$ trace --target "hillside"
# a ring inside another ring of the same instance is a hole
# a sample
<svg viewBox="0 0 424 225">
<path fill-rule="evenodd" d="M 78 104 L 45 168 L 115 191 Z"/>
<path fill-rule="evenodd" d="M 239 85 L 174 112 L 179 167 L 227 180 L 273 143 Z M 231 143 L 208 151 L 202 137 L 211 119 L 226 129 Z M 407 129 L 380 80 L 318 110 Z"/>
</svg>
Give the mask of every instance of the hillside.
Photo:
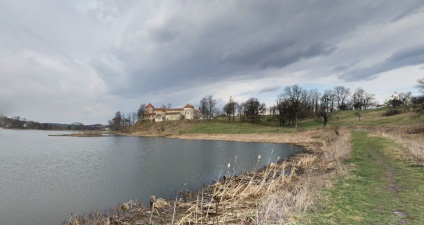
<svg viewBox="0 0 424 225">
<path fill-rule="evenodd" d="M 225 118 L 219 118 L 211 121 L 201 120 L 163 121 L 165 122 L 152 123 L 148 121 L 140 121 L 125 131 L 126 134 L 137 136 L 166 136 L 182 134 L 229 134 L 268 133 L 288 133 L 309 130 L 316 130 L 322 128 L 322 124 L 314 121 L 310 119 L 300 120 L 297 128 L 287 125 L 283 127 L 279 126 L 278 122 L 268 115 L 263 117 L 259 123 L 254 123 L 235 121 L 229 121 Z M 341 128 L 345 127 L 354 128 L 367 128 L 371 127 L 398 128 L 416 130 L 420 130 L 420 126 L 424 126 L 424 117 L 415 117 L 415 113 L 409 112 L 399 114 L 391 116 L 383 116 L 388 109 L 382 108 L 362 111 L 361 120 L 355 115 L 356 111 L 339 111 L 334 113 L 334 118 L 330 123 L 328 128 L 332 128 L 336 127 Z"/>
</svg>

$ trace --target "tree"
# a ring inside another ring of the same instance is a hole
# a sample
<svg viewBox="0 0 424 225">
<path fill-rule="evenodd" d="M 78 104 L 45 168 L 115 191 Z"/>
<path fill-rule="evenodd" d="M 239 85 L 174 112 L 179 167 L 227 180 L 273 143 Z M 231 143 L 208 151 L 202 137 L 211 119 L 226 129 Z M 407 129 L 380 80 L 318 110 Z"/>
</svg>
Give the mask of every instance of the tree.
<svg viewBox="0 0 424 225">
<path fill-rule="evenodd" d="M 294 116 L 294 121 L 296 129 L 297 127 L 298 113 L 302 111 L 301 97 L 302 97 L 303 90 L 299 85 L 295 84 L 296 85 L 288 86 L 284 89 L 284 94 L 283 92 L 282 97 L 286 98 L 290 103 L 290 108 Z"/>
<path fill-rule="evenodd" d="M 419 116 L 423 116 L 424 114 L 424 95 L 421 96 L 417 97 L 416 96 L 413 100 L 414 106 L 414 112 L 416 112 L 417 117 Z M 416 86 L 419 90 L 420 91 L 424 94 L 424 77 L 417 81 L 418 83 Z"/>
<path fill-rule="evenodd" d="M 199 110 L 204 118 L 210 120 L 213 118 L 216 111 L 216 109 L 215 107 L 217 103 L 216 104 L 216 99 L 212 99 L 214 98 L 210 95 L 208 96 L 206 96 L 201 99 L 200 102 Z"/>
<path fill-rule="evenodd" d="M 416 86 L 419 90 L 420 91 L 424 94 L 424 77 L 418 80 L 417 81 L 418 84 Z"/>
<path fill-rule="evenodd" d="M 393 108 L 394 109 L 402 105 L 402 101 L 400 99 L 394 98 L 390 98 L 392 99 L 387 100 L 386 105 Z"/>
<path fill-rule="evenodd" d="M 333 91 L 331 90 L 325 90 L 323 95 L 320 100 L 320 105 L 319 109 L 314 115 L 314 120 L 317 122 L 322 122 L 324 127 L 326 127 L 333 116 L 333 113 L 335 95 Z"/>
<path fill-rule="evenodd" d="M 347 100 L 349 97 L 351 93 L 350 94 L 350 89 L 342 86 L 336 86 L 334 89 L 335 98 L 337 102 L 337 108 L 341 110 L 346 110 L 347 108 Z"/>
<path fill-rule="evenodd" d="M 71 124 L 70 128 L 73 130 L 83 130 L 84 128 L 84 124 L 80 122 L 75 122 Z"/>
<path fill-rule="evenodd" d="M 374 106 L 378 104 L 374 101 L 375 99 L 375 95 L 370 93 L 365 93 L 365 98 L 363 103 L 363 107 L 366 109 L 371 108 L 373 106 Z"/>
<path fill-rule="evenodd" d="M 240 121 L 244 121 L 244 115 L 245 107 L 245 103 L 242 103 L 237 105 L 237 109 L 240 120 Z"/>
<path fill-rule="evenodd" d="M 355 112 L 355 114 L 358 118 L 359 121 L 361 121 L 362 113 L 362 112 L 363 111 L 359 110 Z"/>
<path fill-rule="evenodd" d="M 310 89 L 308 96 L 309 94 L 310 104 L 310 108 L 311 108 L 313 112 L 315 112 L 319 110 L 319 103 L 321 95 L 318 91 L 317 89 L 312 89 L 311 91 Z"/>
<path fill-rule="evenodd" d="M 230 97 L 229 102 L 224 105 L 223 110 L 226 115 L 227 116 L 229 121 L 231 121 L 231 117 L 235 122 L 235 117 L 237 106 L 238 105 L 236 101 L 235 103 L 232 98 L 233 97 Z"/>
<path fill-rule="evenodd" d="M 360 110 L 367 109 L 376 104 L 374 101 L 375 99 L 375 95 L 370 93 L 365 92 L 365 90 L 361 88 L 357 88 L 354 93 L 353 96 L 352 100 L 354 109 L 356 110 Z"/>
<path fill-rule="evenodd" d="M 364 106 L 363 107 L 365 97 L 365 93 L 364 89 L 360 88 L 357 88 L 354 93 L 353 96 L 352 100 L 353 102 L 353 106 L 355 110 L 362 110 Z"/>
<path fill-rule="evenodd" d="M 131 115 L 131 117 L 134 125 L 136 123 L 138 119 L 136 119 L 141 117 L 137 117 L 137 113 L 135 112 L 134 111 Z"/>
<path fill-rule="evenodd" d="M 121 130 L 122 126 L 122 122 L 123 122 L 122 116 L 120 111 L 117 111 L 115 114 L 114 118 L 111 120 L 109 120 L 109 125 L 112 130 L 116 131 Z"/>
<path fill-rule="evenodd" d="M 288 118 L 290 107 L 290 102 L 285 99 L 281 98 L 280 97 L 277 101 L 276 106 L 274 106 L 275 110 L 275 114 L 279 122 L 280 126 L 284 126 Z"/>
<path fill-rule="evenodd" d="M 144 118 L 145 108 L 146 107 L 145 104 L 141 104 L 137 112 L 137 116 L 139 119 L 143 119 Z"/>
<path fill-rule="evenodd" d="M 266 105 L 264 103 L 260 103 L 258 99 L 254 98 L 249 98 L 245 103 L 245 115 L 248 120 L 253 123 L 259 122 L 260 120 L 260 115 L 264 113 L 266 109 Z"/>
</svg>

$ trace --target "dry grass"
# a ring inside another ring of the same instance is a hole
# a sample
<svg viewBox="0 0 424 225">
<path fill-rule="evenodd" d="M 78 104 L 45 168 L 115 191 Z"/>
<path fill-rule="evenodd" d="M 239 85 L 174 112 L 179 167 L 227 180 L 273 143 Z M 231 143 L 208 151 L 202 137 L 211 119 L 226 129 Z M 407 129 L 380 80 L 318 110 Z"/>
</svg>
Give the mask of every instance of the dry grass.
<svg viewBox="0 0 424 225">
<path fill-rule="evenodd" d="M 380 136 L 388 138 L 396 142 L 401 150 L 400 152 L 402 157 L 411 164 L 420 166 L 424 168 L 424 127 L 419 125 L 415 126 L 407 127 L 385 128 L 374 127 L 372 128 L 366 128 L 366 130 Z"/>
<path fill-rule="evenodd" d="M 325 141 L 320 146 L 315 144 L 313 151 L 297 155 L 289 160 L 276 164 L 272 164 L 259 171 L 226 179 L 202 190 L 202 194 L 196 200 L 185 204 L 190 205 L 185 216 L 180 219 L 176 224 L 208 224 L 212 223 L 217 224 L 282 224 L 295 222 L 297 216 L 309 209 L 314 207 L 314 203 L 324 199 L 319 195 L 321 188 L 332 188 L 330 179 L 337 175 L 346 174 L 347 170 L 341 163 L 350 153 L 350 148 L 348 144 L 351 132 L 327 130 L 309 134 L 309 141 L 318 138 Z M 305 140 L 305 134 L 302 139 Z"/>
</svg>

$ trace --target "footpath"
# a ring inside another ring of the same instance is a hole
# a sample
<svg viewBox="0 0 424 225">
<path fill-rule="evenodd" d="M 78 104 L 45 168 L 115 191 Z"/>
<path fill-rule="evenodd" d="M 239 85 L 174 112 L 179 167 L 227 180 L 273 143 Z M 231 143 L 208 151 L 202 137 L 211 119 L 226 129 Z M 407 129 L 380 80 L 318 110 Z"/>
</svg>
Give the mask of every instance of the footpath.
<svg viewBox="0 0 424 225">
<path fill-rule="evenodd" d="M 353 168 L 349 175 L 334 181 L 334 187 L 324 193 L 328 196 L 325 201 L 317 205 L 316 211 L 309 214 L 302 219 L 302 224 L 424 224 L 424 171 L 422 167 L 412 166 L 404 161 L 402 155 L 402 149 L 394 142 L 388 139 L 376 136 L 366 132 L 354 131 L 352 135 L 352 151 L 351 155 L 345 164 Z"/>
</svg>

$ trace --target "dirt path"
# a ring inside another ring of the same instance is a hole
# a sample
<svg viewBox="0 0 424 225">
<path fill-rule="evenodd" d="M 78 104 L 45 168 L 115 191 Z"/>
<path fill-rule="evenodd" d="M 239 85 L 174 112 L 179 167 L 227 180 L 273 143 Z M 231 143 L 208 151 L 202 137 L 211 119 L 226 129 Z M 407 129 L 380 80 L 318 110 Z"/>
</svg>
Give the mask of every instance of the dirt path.
<svg viewBox="0 0 424 225">
<path fill-rule="evenodd" d="M 378 167 L 382 169 L 382 177 L 380 178 L 385 185 L 385 189 L 380 190 L 380 195 L 377 195 L 376 198 L 381 197 L 388 196 L 392 199 L 392 203 L 390 208 L 383 204 L 379 204 L 373 209 L 383 213 L 387 213 L 391 211 L 394 214 L 399 216 L 399 224 L 409 224 L 408 214 L 402 207 L 399 194 L 402 190 L 398 181 L 400 176 L 403 176 L 398 172 L 402 170 L 400 169 L 398 163 L 393 163 L 392 157 L 383 151 L 385 149 L 374 146 L 370 146 L 366 149 L 370 160 L 374 162 L 373 166 Z"/>
<path fill-rule="evenodd" d="M 352 140 L 353 150 L 351 158 L 346 163 L 354 168 L 349 176 L 336 180 L 333 189 L 328 192 L 328 202 L 320 206 L 318 211 L 312 214 L 308 215 L 304 219 L 303 223 L 308 224 L 424 224 L 424 171 L 419 168 L 411 166 L 403 161 L 397 144 L 387 139 L 371 135 L 364 132 L 354 132 Z"/>
</svg>

